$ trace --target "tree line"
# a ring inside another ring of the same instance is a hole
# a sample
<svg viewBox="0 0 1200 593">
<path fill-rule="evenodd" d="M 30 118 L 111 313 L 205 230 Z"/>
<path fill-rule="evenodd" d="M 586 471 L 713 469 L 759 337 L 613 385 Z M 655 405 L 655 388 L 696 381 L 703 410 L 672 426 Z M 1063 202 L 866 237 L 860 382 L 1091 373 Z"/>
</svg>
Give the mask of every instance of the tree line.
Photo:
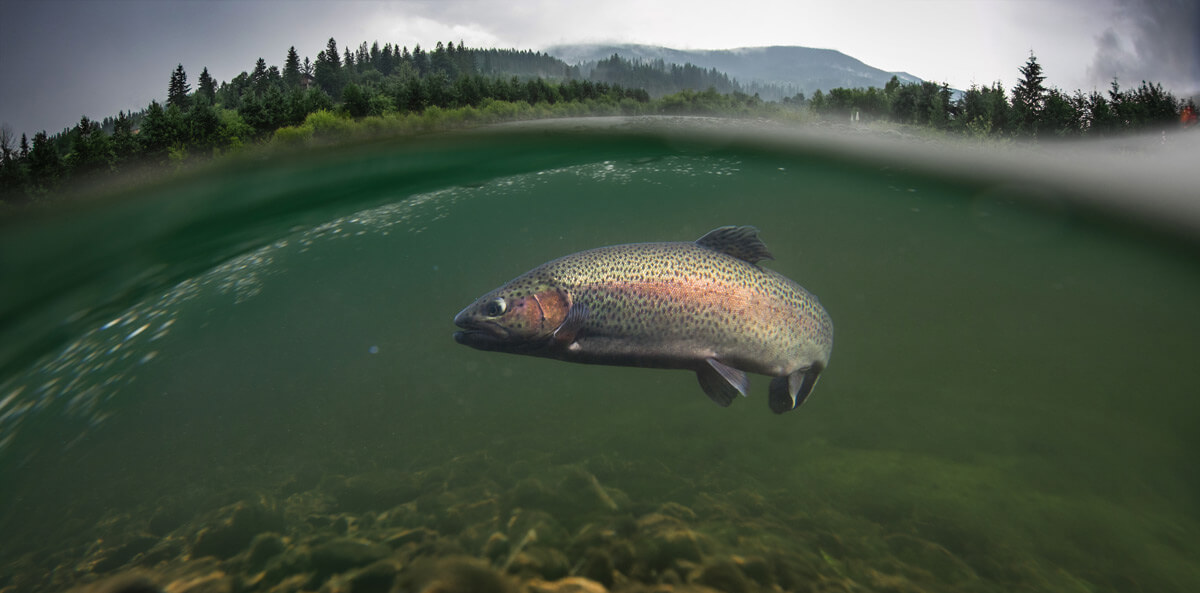
<svg viewBox="0 0 1200 593">
<path fill-rule="evenodd" d="M 689 63 L 682 65 L 672 63 L 668 65 L 662 58 L 650 61 L 633 61 L 625 59 L 616 54 L 608 58 L 588 65 L 583 70 L 588 71 L 590 79 L 644 89 L 653 97 L 659 97 L 685 90 L 712 89 L 719 93 L 728 93 L 741 92 L 741 88 L 724 73 L 712 68 L 707 70 Z"/>
<path fill-rule="evenodd" d="M 651 100 L 646 90 L 571 77 L 579 74 L 544 53 L 510 50 L 471 50 L 460 44 L 438 42 L 433 50 L 375 44 L 340 50 L 332 37 L 314 61 L 300 58 L 294 47 L 288 49 L 282 70 L 259 57 L 254 68 L 218 85 L 204 67 L 193 89 L 182 63 L 170 74 L 165 104 L 154 101 L 140 113 L 122 113 L 98 122 L 83 116 L 77 125 L 53 136 L 41 131 L 30 140 L 23 134 L 18 143 L 6 130 L 0 144 L 0 201 L 23 202 L 48 194 L 69 181 L 86 180 L 143 167 L 156 167 L 239 150 L 247 144 L 271 138 L 278 129 L 301 125 L 313 114 L 331 112 L 355 118 L 422 112 L 430 108 L 451 109 L 498 103 L 608 105 L 646 104 Z"/>
<path fill-rule="evenodd" d="M 282 70 L 259 57 L 253 69 L 219 84 L 203 68 L 193 89 L 182 63 L 170 73 L 165 104 L 153 100 L 146 109 L 96 121 L 83 116 L 77 125 L 51 137 L 43 131 L 17 142 L 6 129 L 0 130 L 0 202 L 21 203 L 49 194 L 70 181 L 87 180 L 237 151 L 249 143 L 273 141 L 283 144 L 306 141 L 329 131 L 346 134 L 353 120 L 381 119 L 371 129 L 431 129 L 437 125 L 549 116 L 646 113 L 781 116 L 807 111 L 828 116 L 878 118 L 981 136 L 1069 137 L 1090 136 L 1171 124 L 1196 112 L 1193 101 L 1181 101 L 1154 83 L 1123 91 L 1115 81 L 1108 93 L 1070 94 L 1044 86 L 1045 77 L 1033 54 L 1020 70 L 1022 77 L 1010 95 L 998 84 L 971 88 L 956 98 L 947 85 L 928 82 L 901 84 L 895 76 L 884 88 L 831 89 L 806 99 L 801 92 L 776 104 L 746 93 L 723 73 L 694 66 L 625 60 L 618 55 L 580 68 L 535 51 L 468 49 L 460 43 L 437 43 L 433 51 L 377 43 L 340 50 L 332 37 L 313 62 L 289 48 Z"/>
<path fill-rule="evenodd" d="M 1044 86 L 1045 74 L 1033 54 L 1018 70 L 1022 76 L 1009 94 L 998 82 L 986 87 L 973 86 L 956 98 L 946 84 L 927 82 L 901 84 L 895 75 L 883 88 L 834 88 L 827 92 L 817 91 L 806 101 L 802 94 L 784 101 L 806 105 L 814 112 L 831 116 L 886 119 L 901 123 L 921 125 L 981 137 L 998 136 L 1044 138 L 1089 137 L 1149 129 L 1161 129 L 1189 123 L 1187 114 L 1197 112 L 1194 100 L 1177 98 L 1159 84 L 1143 81 L 1139 87 L 1122 90 L 1115 79 L 1107 93 L 1075 91 L 1069 94 L 1055 87 Z"/>
</svg>

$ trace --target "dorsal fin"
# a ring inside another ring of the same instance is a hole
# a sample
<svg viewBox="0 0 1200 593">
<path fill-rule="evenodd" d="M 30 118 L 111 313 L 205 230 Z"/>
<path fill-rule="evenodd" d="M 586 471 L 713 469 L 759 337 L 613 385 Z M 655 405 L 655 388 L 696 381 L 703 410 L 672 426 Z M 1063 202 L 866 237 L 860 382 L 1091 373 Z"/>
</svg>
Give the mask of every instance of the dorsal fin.
<svg viewBox="0 0 1200 593">
<path fill-rule="evenodd" d="M 774 259 L 766 246 L 758 237 L 758 228 L 751 226 L 723 226 L 709 232 L 695 242 L 699 245 L 738 258 L 753 264 L 764 259 Z"/>
</svg>

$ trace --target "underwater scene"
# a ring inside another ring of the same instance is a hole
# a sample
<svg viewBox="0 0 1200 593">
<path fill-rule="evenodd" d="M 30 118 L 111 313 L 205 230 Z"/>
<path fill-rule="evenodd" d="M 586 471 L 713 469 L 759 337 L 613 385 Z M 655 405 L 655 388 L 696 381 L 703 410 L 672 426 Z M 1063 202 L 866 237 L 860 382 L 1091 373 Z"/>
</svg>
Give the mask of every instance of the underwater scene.
<svg viewBox="0 0 1200 593">
<path fill-rule="evenodd" d="M 961 150 L 925 162 L 909 156 L 939 149 L 912 137 L 892 144 L 764 132 L 762 124 L 677 119 L 509 126 L 243 158 L 3 225 L 0 243 L 0 592 L 194 592 L 1004 591 L 1187 592 L 1200 588 L 1200 363 L 1200 249 L 1186 221 L 1128 215 L 1118 207 L 1088 205 L 1096 183 L 991 167 L 1023 149 Z M 793 280 L 817 297 L 834 324 L 832 353 L 811 398 L 781 415 L 767 406 L 769 377 L 751 373 L 747 396 L 718 407 L 689 371 L 581 364 L 474 349 L 454 342 L 455 315 L 478 297 L 544 262 L 589 248 L 628 243 L 693 240 L 725 225 L 753 225 L 774 257 L 758 264 Z M 1165 204 L 1180 192 L 1165 182 L 1128 199 Z"/>
</svg>

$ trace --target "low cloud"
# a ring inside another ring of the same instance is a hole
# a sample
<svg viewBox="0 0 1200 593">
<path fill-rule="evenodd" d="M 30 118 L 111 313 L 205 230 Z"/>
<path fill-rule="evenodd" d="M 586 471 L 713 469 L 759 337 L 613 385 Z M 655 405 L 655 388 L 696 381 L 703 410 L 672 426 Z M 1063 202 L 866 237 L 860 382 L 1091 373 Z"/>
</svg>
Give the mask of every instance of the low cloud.
<svg viewBox="0 0 1200 593">
<path fill-rule="evenodd" d="M 1143 81 L 1160 83 L 1178 95 L 1200 92 L 1200 5 L 1193 0 L 1119 0 L 1115 6 L 1113 24 L 1098 36 L 1096 53 L 1088 72 L 1089 80 L 1103 90 L 1115 77 L 1124 88 L 1138 85 Z"/>
</svg>

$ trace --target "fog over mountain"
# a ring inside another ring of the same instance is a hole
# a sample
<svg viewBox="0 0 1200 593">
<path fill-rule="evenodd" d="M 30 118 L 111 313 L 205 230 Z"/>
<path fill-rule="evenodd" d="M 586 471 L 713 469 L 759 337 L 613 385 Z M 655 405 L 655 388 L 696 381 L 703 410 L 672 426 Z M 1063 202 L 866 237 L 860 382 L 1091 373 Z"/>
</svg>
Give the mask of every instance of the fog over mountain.
<svg viewBox="0 0 1200 593">
<path fill-rule="evenodd" d="M 868 65 L 857 59 L 835 50 L 790 46 L 750 47 L 722 50 L 681 50 L 658 46 L 626 44 L 574 44 L 552 46 L 544 51 L 570 64 L 586 67 L 589 63 L 608 58 L 615 54 L 627 59 L 647 61 L 662 60 L 666 63 L 691 64 L 705 68 L 715 68 L 735 79 L 747 92 L 756 92 L 756 87 L 770 85 L 783 89 L 789 95 L 802 92 L 809 96 L 818 89 L 826 91 L 832 88 L 883 87 L 895 74 L 901 82 L 921 82 L 920 78 L 904 72 L 888 72 Z M 764 94 L 763 98 L 768 100 L 782 98 Z"/>
</svg>

